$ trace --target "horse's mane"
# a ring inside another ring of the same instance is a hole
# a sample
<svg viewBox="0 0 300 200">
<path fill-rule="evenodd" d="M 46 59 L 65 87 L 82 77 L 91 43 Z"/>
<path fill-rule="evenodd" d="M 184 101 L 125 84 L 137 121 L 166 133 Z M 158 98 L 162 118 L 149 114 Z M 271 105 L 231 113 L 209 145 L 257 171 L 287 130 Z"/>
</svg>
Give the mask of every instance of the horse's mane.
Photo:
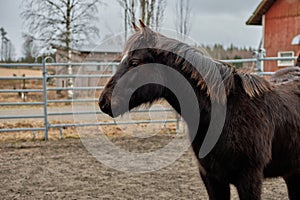
<svg viewBox="0 0 300 200">
<path fill-rule="evenodd" d="M 137 32 L 131 36 L 126 45 L 125 52 L 131 51 L 137 49 L 149 48 L 155 50 L 157 54 L 163 54 L 162 58 L 166 58 L 172 54 L 172 60 L 174 60 L 173 66 L 178 66 L 180 72 L 186 76 L 202 90 L 206 89 L 207 95 L 209 95 L 211 99 L 220 102 L 225 102 L 228 95 L 237 87 L 241 87 L 248 96 L 252 98 L 253 97 L 258 96 L 272 89 L 271 84 L 263 78 L 256 75 L 248 74 L 239 72 L 232 66 L 230 64 L 215 60 L 210 58 L 198 49 L 197 49 L 177 40 L 169 38 L 153 31 L 146 26 L 142 32 Z M 220 85 L 223 84 L 225 89 L 225 94 Z M 222 81 L 217 81 L 221 75 Z M 238 82 L 242 85 L 237 86 Z"/>
</svg>

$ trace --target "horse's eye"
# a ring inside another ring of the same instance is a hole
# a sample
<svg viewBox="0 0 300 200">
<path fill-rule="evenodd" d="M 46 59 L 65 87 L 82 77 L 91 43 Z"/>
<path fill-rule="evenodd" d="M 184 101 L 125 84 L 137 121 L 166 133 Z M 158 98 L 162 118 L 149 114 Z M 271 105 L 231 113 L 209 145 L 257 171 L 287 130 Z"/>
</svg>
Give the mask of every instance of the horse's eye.
<svg viewBox="0 0 300 200">
<path fill-rule="evenodd" d="M 137 67 L 139 64 L 139 62 L 135 61 L 131 61 L 129 66 L 132 67 Z"/>
</svg>

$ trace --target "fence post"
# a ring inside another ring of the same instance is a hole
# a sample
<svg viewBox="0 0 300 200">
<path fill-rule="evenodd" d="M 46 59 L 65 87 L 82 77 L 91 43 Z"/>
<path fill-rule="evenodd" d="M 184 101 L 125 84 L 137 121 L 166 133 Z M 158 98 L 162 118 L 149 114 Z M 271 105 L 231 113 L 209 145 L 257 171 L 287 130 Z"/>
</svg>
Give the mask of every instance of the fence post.
<svg viewBox="0 0 300 200">
<path fill-rule="evenodd" d="M 179 125 L 180 121 L 180 117 L 177 117 L 176 122 L 176 133 L 179 133 L 179 129 L 180 129 Z"/>
<path fill-rule="evenodd" d="M 46 58 L 44 59 L 43 60 L 43 94 L 44 110 L 44 126 L 45 130 L 44 135 L 44 140 L 48 140 L 48 131 L 49 127 L 48 118 L 48 112 L 47 108 L 48 104 L 47 93 L 47 73 L 46 64 L 47 58 Z"/>
<path fill-rule="evenodd" d="M 114 65 L 112 67 L 112 75 L 114 75 L 117 69 L 117 67 L 118 66 Z"/>
<path fill-rule="evenodd" d="M 262 72 L 261 63 L 260 57 L 260 53 L 258 50 L 256 54 L 256 60 L 257 58 L 256 62 L 256 66 L 259 72 Z"/>
<path fill-rule="evenodd" d="M 262 48 L 258 50 L 257 55 L 256 53 L 257 59 L 256 63 L 257 65 L 257 69 L 261 72 L 265 71 L 264 70 L 264 60 L 266 53 L 265 49 Z"/>
</svg>

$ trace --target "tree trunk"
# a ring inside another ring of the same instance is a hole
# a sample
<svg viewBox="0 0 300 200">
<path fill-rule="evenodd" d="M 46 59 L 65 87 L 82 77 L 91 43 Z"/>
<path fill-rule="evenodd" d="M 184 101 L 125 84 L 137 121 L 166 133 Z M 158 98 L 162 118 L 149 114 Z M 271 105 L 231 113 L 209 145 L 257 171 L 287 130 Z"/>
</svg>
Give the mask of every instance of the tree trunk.
<svg viewBox="0 0 300 200">
<path fill-rule="evenodd" d="M 150 0 L 152 1 L 148 2 L 148 4 L 147 8 L 148 6 L 147 15 L 146 25 L 150 26 L 153 19 L 154 10 L 155 6 L 154 8 L 155 4 L 155 0 Z"/>
<path fill-rule="evenodd" d="M 135 22 L 136 21 L 135 12 L 135 0 L 131 0 L 131 18 L 132 22 Z"/>
<path fill-rule="evenodd" d="M 146 1 L 148 0 L 140 0 L 141 11 L 141 15 L 142 21 L 146 22 L 145 21 L 146 9 Z"/>
<path fill-rule="evenodd" d="M 70 63 L 72 62 L 72 58 L 71 41 L 71 4 L 70 0 L 67 0 L 67 4 L 66 27 L 66 42 L 65 40 L 66 46 L 66 50 L 68 54 L 67 57 L 67 62 L 69 63 L 67 71 L 69 76 L 73 75 L 73 71 L 72 66 Z M 72 99 L 73 97 L 73 89 L 72 91 L 73 85 L 73 78 L 69 77 L 67 80 L 67 87 L 71 89 L 67 90 L 68 95 L 68 99 Z"/>
<path fill-rule="evenodd" d="M 124 12 L 124 21 L 125 35 L 125 42 L 127 40 L 128 32 L 128 22 L 127 24 L 128 20 L 128 4 L 127 0 L 124 0 L 124 7 L 125 5 Z"/>
</svg>

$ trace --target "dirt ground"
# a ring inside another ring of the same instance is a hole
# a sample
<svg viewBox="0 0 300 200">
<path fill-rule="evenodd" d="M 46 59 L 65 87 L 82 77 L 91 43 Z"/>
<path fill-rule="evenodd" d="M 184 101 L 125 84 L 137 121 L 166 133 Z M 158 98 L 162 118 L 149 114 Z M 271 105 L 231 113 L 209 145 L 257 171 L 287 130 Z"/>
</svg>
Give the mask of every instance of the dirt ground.
<svg viewBox="0 0 300 200">
<path fill-rule="evenodd" d="M 63 128 L 63 140 L 59 140 L 59 129 L 51 130 L 49 134 L 50 141 L 42 141 L 43 133 L 38 132 L 36 137 L 37 141 L 32 141 L 33 136 L 32 132 L 20 133 L 6 133 L 0 134 L 0 199 L 99 199 L 208 199 L 207 194 L 204 186 L 199 176 L 196 162 L 191 150 L 187 151 L 178 160 L 167 167 L 150 173 L 138 174 L 121 172 L 107 167 L 96 159 L 87 151 L 76 133 L 76 128 Z M 121 131 L 113 127 L 103 127 L 104 132 L 109 133 L 110 140 L 118 146 L 130 152 L 150 151 L 164 147 L 172 138 L 172 132 L 176 131 L 173 123 L 166 133 L 153 135 L 144 139 L 140 139 L 120 133 Z M 263 199 L 288 199 L 285 183 L 281 179 L 265 180 L 263 191 Z M 0 128 L 43 127 L 43 121 L 36 120 L 22 122 L 0 121 Z M 24 111 L 18 107 L 18 113 L 14 108 L 1 107 L 0 115 L 5 115 L 28 114 L 28 110 Z M 18 93 L 0 94 L 0 102 L 19 102 Z M 14 84 L 19 87 L 21 81 L 5 81 L 0 84 L 0 89 L 12 89 Z M 42 100 L 42 94 L 29 93 L 28 102 Z M 26 82 L 26 87 L 33 89 L 41 89 L 41 82 Z M 28 76 L 41 76 L 40 72 L 34 71 L 18 71 L 18 77 L 24 73 Z M 58 98 L 56 92 L 48 92 L 49 99 L 63 99 L 64 97 Z M 12 76 L 12 70 L 0 71 L 0 76 Z M 56 117 L 52 124 L 69 120 Z M 232 186 L 232 199 L 238 199 L 236 191 Z M 29 107 L 33 110 L 42 109 L 42 107 Z M 56 106 L 59 104 L 52 104 L 50 106 Z M 62 108 L 60 103 L 58 108 Z"/>
<path fill-rule="evenodd" d="M 169 166 L 155 172 L 140 174 L 126 173 L 111 169 L 96 160 L 84 147 L 80 139 L 63 139 L 65 140 L 39 141 L 16 142 L 12 143 L 4 142 L 0 143 L 0 199 L 207 199 L 207 194 L 202 182 L 199 177 L 196 162 L 190 150 L 185 153 L 181 158 Z M 143 140 L 126 136 L 112 137 L 111 141 L 128 151 L 133 151 L 137 148 L 147 150 L 155 148 L 160 148 L 169 141 L 171 136 L 162 134 L 151 137 Z M 263 199 L 287 199 L 287 192 L 284 183 L 281 179 L 265 180 L 263 191 Z M 235 190 L 232 186 L 232 199 L 237 199 L 237 195 Z"/>
</svg>

